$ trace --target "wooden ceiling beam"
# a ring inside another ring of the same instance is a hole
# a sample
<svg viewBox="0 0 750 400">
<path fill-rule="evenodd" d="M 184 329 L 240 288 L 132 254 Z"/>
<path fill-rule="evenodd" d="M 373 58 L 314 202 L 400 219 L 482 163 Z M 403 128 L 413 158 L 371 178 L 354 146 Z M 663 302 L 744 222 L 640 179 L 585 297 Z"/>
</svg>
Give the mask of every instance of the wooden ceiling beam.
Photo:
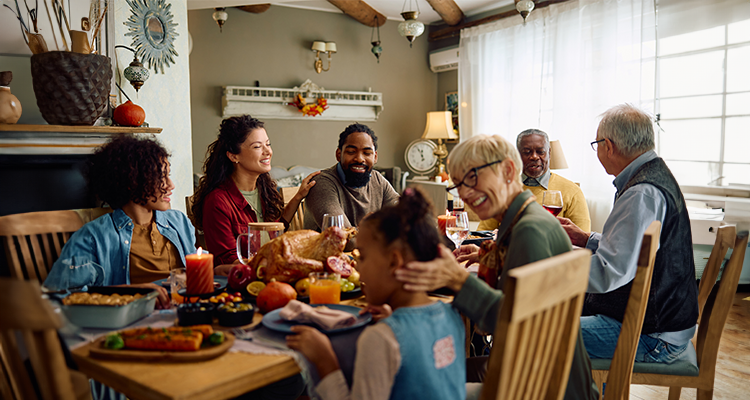
<svg viewBox="0 0 750 400">
<path fill-rule="evenodd" d="M 385 23 L 387 18 L 362 0 L 327 0 L 327 1 L 341 10 L 344 14 L 348 15 L 357 21 L 369 27 L 381 26 Z"/>
<path fill-rule="evenodd" d="M 255 4 L 257 5 L 236 6 L 235 8 L 251 13 L 253 13 L 257 14 L 262 13 L 268 10 L 271 6 L 271 4 Z"/>
<path fill-rule="evenodd" d="M 520 14 L 514 9 L 505 12 L 493 15 L 477 20 L 441 29 L 430 33 L 428 39 L 431 42 L 452 37 L 459 35 L 461 30 L 465 28 L 468 28 L 492 22 L 509 17 L 518 16 L 520 19 Z M 536 2 L 534 10 L 544 8 L 553 4 L 562 3 L 570 0 L 549 0 L 545 1 Z"/>
<path fill-rule="evenodd" d="M 462 11 L 454 0 L 426 0 L 431 6 L 440 16 L 444 22 L 450 26 L 456 25 L 463 21 L 464 15 Z"/>
</svg>

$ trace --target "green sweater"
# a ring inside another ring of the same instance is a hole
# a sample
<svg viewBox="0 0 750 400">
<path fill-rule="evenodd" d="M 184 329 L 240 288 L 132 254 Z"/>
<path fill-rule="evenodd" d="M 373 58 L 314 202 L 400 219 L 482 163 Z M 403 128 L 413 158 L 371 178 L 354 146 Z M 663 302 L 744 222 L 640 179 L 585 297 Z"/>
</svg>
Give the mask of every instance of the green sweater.
<svg viewBox="0 0 750 400">
<path fill-rule="evenodd" d="M 536 203 L 531 203 L 524 211 L 507 239 L 508 249 L 499 286 L 504 282 L 508 270 L 573 250 L 570 241 L 558 220 Z M 453 304 L 459 311 L 477 324 L 480 329 L 486 332 L 494 332 L 498 314 L 504 296 L 502 291 L 490 288 L 488 284 L 471 275 L 454 299 Z M 584 346 L 579 327 L 579 332 L 565 396 L 565 400 L 598 400 L 598 390 L 592 378 L 590 360 Z M 524 191 L 513 200 L 498 229 L 498 237 L 502 237 L 520 208 L 531 195 L 530 191 Z"/>
</svg>

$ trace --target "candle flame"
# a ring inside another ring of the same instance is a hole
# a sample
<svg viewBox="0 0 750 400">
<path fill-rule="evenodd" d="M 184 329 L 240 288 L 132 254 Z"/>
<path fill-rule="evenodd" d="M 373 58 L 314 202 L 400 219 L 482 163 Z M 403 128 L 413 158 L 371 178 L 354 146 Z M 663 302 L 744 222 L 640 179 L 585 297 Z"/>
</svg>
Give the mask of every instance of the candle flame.
<svg viewBox="0 0 750 400">
<path fill-rule="evenodd" d="M 450 215 L 450 212 L 447 208 L 446 211 L 445 215 L 448 215 L 446 216 Z"/>
<path fill-rule="evenodd" d="M 202 247 L 199 247 L 196 252 L 196 254 L 200 256 L 201 254 L 202 256 L 203 252 Z"/>
</svg>

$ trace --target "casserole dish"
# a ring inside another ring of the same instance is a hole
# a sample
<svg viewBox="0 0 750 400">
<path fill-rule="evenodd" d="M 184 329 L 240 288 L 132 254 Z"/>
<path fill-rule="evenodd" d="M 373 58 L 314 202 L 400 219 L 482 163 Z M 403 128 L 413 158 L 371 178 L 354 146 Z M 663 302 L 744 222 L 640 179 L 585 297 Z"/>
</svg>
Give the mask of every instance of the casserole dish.
<svg viewBox="0 0 750 400">
<path fill-rule="evenodd" d="M 67 319 L 73 324 L 83 328 L 120 329 L 150 314 L 154 310 L 158 292 L 154 289 L 126 287 L 89 287 L 87 292 L 108 295 L 116 294 L 123 295 L 131 295 L 140 294 L 144 296 L 125 305 L 119 306 L 97 305 L 68 305 L 62 304 L 61 308 Z"/>
</svg>

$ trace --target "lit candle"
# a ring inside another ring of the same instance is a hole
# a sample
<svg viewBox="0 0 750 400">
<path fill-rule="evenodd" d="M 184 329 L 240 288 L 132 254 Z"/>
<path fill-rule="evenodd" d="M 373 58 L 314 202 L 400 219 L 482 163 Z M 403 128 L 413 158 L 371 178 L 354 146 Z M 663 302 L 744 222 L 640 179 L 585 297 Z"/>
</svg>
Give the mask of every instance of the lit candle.
<svg viewBox="0 0 750 400">
<path fill-rule="evenodd" d="M 196 295 L 210 293 L 214 291 L 213 280 L 213 255 L 205 252 L 199 247 L 196 253 L 185 256 L 186 270 L 186 293 Z"/>
<path fill-rule="evenodd" d="M 455 221 L 456 217 L 451 215 L 450 215 L 449 211 L 446 210 L 446 214 L 444 215 L 439 215 L 438 218 L 438 226 L 439 232 L 443 234 L 444 236 L 446 233 L 446 228 L 448 221 L 452 220 Z"/>
</svg>

